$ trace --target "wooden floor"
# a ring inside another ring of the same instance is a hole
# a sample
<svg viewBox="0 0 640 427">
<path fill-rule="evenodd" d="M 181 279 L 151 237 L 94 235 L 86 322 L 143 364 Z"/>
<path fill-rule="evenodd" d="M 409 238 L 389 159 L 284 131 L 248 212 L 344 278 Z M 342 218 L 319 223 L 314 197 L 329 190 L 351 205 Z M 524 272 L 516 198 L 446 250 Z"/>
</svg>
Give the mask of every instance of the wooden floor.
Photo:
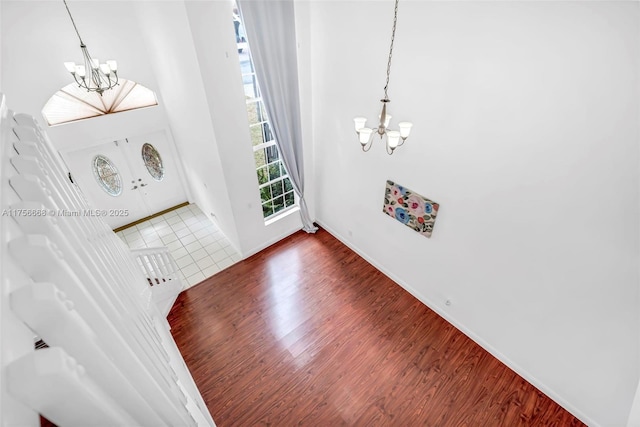
<svg viewBox="0 0 640 427">
<path fill-rule="evenodd" d="M 223 271 L 180 295 L 169 316 L 174 337 L 218 427 L 263 425 L 280 427 L 298 425 L 327 426 L 347 425 L 360 426 L 575 426 L 583 424 L 325 231 L 312 235 L 300 232 L 262 252 Z"/>
</svg>

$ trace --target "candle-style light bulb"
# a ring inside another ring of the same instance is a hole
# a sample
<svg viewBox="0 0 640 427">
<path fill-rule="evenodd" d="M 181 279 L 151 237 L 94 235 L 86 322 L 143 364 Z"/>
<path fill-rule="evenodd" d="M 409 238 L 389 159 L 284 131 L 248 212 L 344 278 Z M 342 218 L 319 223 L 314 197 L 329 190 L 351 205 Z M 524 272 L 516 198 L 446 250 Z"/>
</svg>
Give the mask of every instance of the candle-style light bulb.
<svg viewBox="0 0 640 427">
<path fill-rule="evenodd" d="M 71 74 L 75 74 L 76 72 L 76 64 L 73 62 L 64 62 L 64 66 L 66 67 L 67 71 L 71 73 Z"/>
<path fill-rule="evenodd" d="M 361 128 L 358 133 L 359 133 L 359 140 L 363 147 L 364 146 L 369 142 L 371 135 L 374 131 L 370 128 Z"/>
<path fill-rule="evenodd" d="M 387 131 L 387 141 L 389 146 L 392 150 L 396 148 L 398 146 L 400 138 L 400 132 L 398 131 Z"/>
<path fill-rule="evenodd" d="M 409 136 L 411 129 L 413 125 L 411 122 L 401 122 L 398 124 L 400 131 L 400 136 L 403 140 L 405 139 Z"/>
</svg>

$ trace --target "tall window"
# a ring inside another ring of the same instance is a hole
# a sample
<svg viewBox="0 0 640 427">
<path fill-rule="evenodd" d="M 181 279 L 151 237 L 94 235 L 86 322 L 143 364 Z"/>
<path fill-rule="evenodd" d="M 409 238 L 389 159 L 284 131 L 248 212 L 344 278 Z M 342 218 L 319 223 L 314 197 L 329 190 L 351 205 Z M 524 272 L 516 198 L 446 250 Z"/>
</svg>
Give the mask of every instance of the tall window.
<svg viewBox="0 0 640 427">
<path fill-rule="evenodd" d="M 292 184 L 282 161 L 266 115 L 263 101 L 260 93 L 252 60 L 250 56 L 249 49 L 242 23 L 238 14 L 235 10 L 233 17 L 237 44 L 240 61 L 252 143 L 263 212 L 265 220 L 276 214 L 294 206 L 296 202 Z"/>
</svg>

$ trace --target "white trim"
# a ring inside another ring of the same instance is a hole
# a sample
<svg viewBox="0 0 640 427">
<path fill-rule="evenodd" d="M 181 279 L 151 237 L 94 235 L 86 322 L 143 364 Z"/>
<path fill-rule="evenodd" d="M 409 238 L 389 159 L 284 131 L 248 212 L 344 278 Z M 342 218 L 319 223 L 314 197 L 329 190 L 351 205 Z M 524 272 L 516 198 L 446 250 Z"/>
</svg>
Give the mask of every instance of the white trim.
<svg viewBox="0 0 640 427">
<path fill-rule="evenodd" d="M 274 139 L 267 141 L 253 146 L 253 151 L 255 152 L 259 150 L 268 148 L 272 146 L 276 146 L 276 141 L 277 140 Z M 275 163 L 276 162 L 273 162 L 269 163 L 265 163 L 265 165 L 267 165 Z M 280 158 L 277 160 L 281 160 Z"/>
<path fill-rule="evenodd" d="M 300 210 L 297 200 L 294 205 L 289 206 L 282 210 L 265 219 L 265 226 L 268 226 L 286 217 L 295 212 L 297 212 Z"/>
<path fill-rule="evenodd" d="M 259 190 L 279 181 L 283 181 L 285 178 L 289 178 L 288 174 L 284 174 L 279 177 L 259 185 Z M 291 190 L 283 191 L 283 195 L 290 192 L 295 190 Z M 273 200 L 273 197 L 272 199 L 269 200 Z"/>
</svg>

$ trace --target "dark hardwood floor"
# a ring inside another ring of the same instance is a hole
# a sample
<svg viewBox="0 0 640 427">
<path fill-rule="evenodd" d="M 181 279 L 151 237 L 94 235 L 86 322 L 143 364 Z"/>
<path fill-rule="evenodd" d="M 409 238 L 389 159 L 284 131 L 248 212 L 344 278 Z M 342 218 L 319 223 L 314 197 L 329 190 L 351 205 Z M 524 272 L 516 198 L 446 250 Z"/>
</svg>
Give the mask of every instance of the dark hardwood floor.
<svg viewBox="0 0 640 427">
<path fill-rule="evenodd" d="M 218 427 L 263 425 L 283 427 L 297 425 L 330 426 L 344 425 L 365 426 L 575 426 L 583 424 L 325 231 L 320 229 L 314 236 L 299 232 L 254 256 L 219 273 L 180 295 L 169 316 L 173 335 Z"/>
</svg>

